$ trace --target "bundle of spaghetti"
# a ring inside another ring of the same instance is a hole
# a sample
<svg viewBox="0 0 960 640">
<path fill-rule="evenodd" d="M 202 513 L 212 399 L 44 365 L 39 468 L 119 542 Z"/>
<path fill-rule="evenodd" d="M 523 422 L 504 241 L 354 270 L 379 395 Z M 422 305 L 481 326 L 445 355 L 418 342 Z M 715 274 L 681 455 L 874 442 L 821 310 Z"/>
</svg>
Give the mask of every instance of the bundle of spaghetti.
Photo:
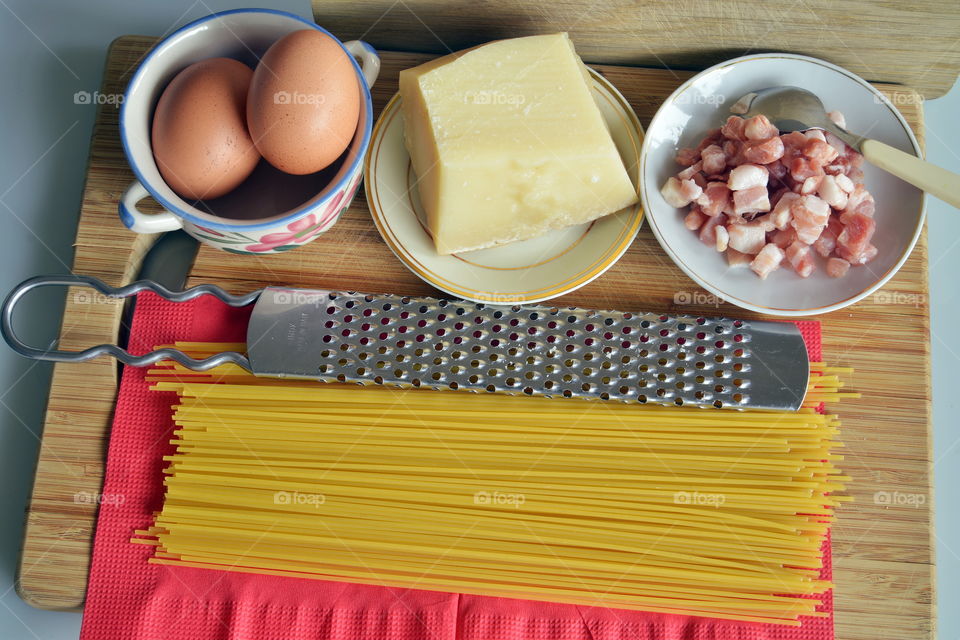
<svg viewBox="0 0 960 640">
<path fill-rule="evenodd" d="M 832 585 L 820 577 L 823 544 L 848 479 L 836 466 L 840 419 L 813 408 L 846 397 L 839 376 L 849 371 L 814 363 L 806 407 L 797 412 L 744 411 L 632 405 L 612 402 L 431 391 L 259 379 L 230 364 L 199 375 L 168 362 L 148 372 L 156 390 L 175 393 L 173 455 L 166 456 L 165 501 L 151 528 L 137 532 L 134 542 L 155 545 L 151 562 L 258 573 L 796 625 L 802 616 L 818 615 L 818 597 Z M 189 343 L 175 346 L 200 356 L 243 345 Z"/>
</svg>

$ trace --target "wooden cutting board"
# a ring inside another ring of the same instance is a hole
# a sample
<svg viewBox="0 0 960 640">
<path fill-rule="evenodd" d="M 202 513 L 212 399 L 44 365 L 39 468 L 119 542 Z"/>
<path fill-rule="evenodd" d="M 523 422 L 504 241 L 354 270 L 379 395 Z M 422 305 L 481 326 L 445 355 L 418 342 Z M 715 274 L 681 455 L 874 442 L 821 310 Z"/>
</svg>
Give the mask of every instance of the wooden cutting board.
<svg viewBox="0 0 960 640">
<path fill-rule="evenodd" d="M 579 53 L 586 62 L 679 69 L 702 69 L 736 56 L 765 51 L 785 51 L 815 56 L 845 67 L 870 81 L 885 81 L 913 88 L 926 98 L 942 97 L 952 87 L 960 69 L 960 47 L 956 46 L 960 27 L 960 3 L 947 0 L 914 0 L 907 2 L 868 0 L 765 0 L 761 2 L 704 0 L 553 0 L 544 3 L 525 0 L 475 0 L 471 2 L 423 0 L 312 0 L 314 20 L 344 40 L 363 39 L 381 49 L 443 54 L 502 38 L 568 31 Z"/>
<path fill-rule="evenodd" d="M 848 457 L 843 465 L 853 477 L 854 504 L 844 505 L 834 533 L 837 639 L 930 638 L 932 633 L 932 523 L 927 247 L 925 235 L 904 267 L 882 292 L 846 310 L 823 316 L 824 356 L 830 363 L 857 367 L 849 385 L 865 397 L 841 406 Z M 96 512 L 115 391 L 116 365 L 111 359 L 55 366 L 34 489 L 29 508 L 18 586 L 21 596 L 36 607 L 75 610 L 83 605 Z M 237 293 L 275 284 L 428 295 L 438 293 L 410 273 L 381 242 L 361 194 L 331 232 L 306 247 L 275 256 L 237 256 L 201 247 L 189 284 L 213 282 Z M 105 104 L 97 115 L 76 243 L 75 272 L 97 276 L 114 286 L 130 282 L 149 239 L 126 231 L 116 216 L 117 199 L 132 177 L 123 157 L 117 131 L 117 110 Z M 562 299 L 564 305 L 758 317 L 728 305 L 676 306 L 673 298 L 678 291 L 702 293 L 664 254 L 646 227 L 620 261 L 601 278 Z M 115 340 L 118 306 L 69 292 L 60 343 L 69 349 Z M 661 102 L 690 73 L 599 65 L 595 67 L 623 92 L 646 125 Z M 103 93 L 120 92 L 154 38 L 127 36 L 116 40 L 109 50 Z M 398 71 L 427 59 L 427 55 L 383 52 L 383 70 L 373 92 L 377 114 L 395 90 Z M 923 140 L 921 101 L 914 90 L 883 86 Z"/>
</svg>

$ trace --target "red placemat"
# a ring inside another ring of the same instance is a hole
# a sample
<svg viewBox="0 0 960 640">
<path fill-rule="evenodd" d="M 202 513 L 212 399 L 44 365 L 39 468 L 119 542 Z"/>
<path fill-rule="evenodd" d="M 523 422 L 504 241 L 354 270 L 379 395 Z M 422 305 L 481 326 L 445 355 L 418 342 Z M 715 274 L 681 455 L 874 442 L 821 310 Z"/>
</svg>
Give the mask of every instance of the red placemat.
<svg viewBox="0 0 960 640">
<path fill-rule="evenodd" d="M 163 506 L 162 456 L 173 453 L 170 407 L 176 400 L 175 394 L 150 391 L 145 379 L 146 369 L 125 368 L 112 431 L 81 635 L 81 640 L 169 639 L 200 640 L 334 639 L 451 640 L 617 640 L 833 640 L 832 592 L 822 597 L 826 618 L 805 618 L 801 628 L 500 598 L 483 597 L 148 564 L 152 548 L 129 542 L 134 530 L 151 526 L 152 514 Z M 174 341 L 243 341 L 250 309 L 233 309 L 208 296 L 176 305 L 146 292 L 139 296 L 129 348 L 137 354 Z M 821 360 L 819 322 L 799 322 L 812 360 Z M 831 578 L 829 540 L 825 545 L 823 578 Z"/>
</svg>

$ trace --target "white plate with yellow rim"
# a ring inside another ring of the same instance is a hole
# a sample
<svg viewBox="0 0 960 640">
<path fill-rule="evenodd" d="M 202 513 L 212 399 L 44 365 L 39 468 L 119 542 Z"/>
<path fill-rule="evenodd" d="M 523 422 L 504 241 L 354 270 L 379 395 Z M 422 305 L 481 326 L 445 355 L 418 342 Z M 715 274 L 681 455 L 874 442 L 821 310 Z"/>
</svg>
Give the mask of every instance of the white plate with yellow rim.
<svg viewBox="0 0 960 640">
<path fill-rule="evenodd" d="M 448 255 L 438 255 L 426 226 L 411 162 L 403 142 L 403 126 L 399 93 L 385 107 L 375 127 L 365 166 L 364 182 L 367 201 L 374 221 L 383 239 L 398 258 L 416 275 L 442 291 L 472 301 L 496 304 L 535 303 L 568 293 L 590 282 L 612 266 L 626 250 L 640 228 L 644 213 L 639 203 L 592 222 L 550 232 L 540 237 L 487 249 Z M 622 95 L 600 74 L 590 69 L 593 93 L 630 177 L 638 190 L 640 181 L 639 161 L 643 130 L 634 112 Z"/>
</svg>

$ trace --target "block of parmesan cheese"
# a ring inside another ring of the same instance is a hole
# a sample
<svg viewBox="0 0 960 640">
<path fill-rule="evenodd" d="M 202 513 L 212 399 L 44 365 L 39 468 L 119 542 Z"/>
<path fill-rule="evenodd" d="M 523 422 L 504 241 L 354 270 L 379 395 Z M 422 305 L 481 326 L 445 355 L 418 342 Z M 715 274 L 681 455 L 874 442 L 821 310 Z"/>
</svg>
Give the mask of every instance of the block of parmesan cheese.
<svg viewBox="0 0 960 640">
<path fill-rule="evenodd" d="M 479 249 L 542 235 L 550 230 L 590 221 L 636 203 L 637 194 L 591 92 L 588 71 L 576 54 L 566 33 L 497 41 L 450 55 L 399 73 L 405 144 L 410 155 L 428 225 L 440 255 Z"/>
</svg>

